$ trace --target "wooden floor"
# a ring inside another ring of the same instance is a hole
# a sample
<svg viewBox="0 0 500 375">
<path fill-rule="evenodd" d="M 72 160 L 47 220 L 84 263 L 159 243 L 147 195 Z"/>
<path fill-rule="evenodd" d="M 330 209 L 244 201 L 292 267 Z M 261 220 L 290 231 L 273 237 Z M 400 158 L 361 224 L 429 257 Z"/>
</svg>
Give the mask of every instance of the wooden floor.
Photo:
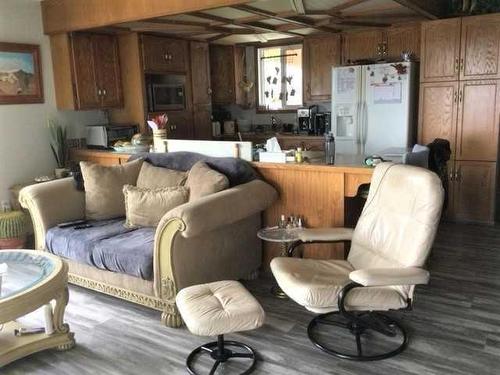
<svg viewBox="0 0 500 375">
<path fill-rule="evenodd" d="M 306 337 L 306 326 L 313 315 L 291 301 L 276 300 L 268 292 L 270 281 L 261 279 L 246 284 L 263 305 L 267 313 L 267 322 L 260 330 L 229 336 L 233 339 L 241 340 L 257 349 L 261 359 L 254 374 L 362 374 L 366 375 L 439 374 L 498 374 L 500 353 L 500 227 L 489 227 L 445 224 L 441 227 L 429 264 L 431 275 L 430 285 L 417 289 L 414 312 L 401 314 L 401 319 L 411 334 L 410 347 L 402 354 L 389 360 L 367 363 L 352 362 L 329 357 L 313 347 Z M 76 287 L 71 287 L 70 304 L 67 311 L 67 321 L 76 335 L 77 347 L 67 352 L 45 351 L 7 366 L 0 373 L 8 375 L 19 374 L 62 375 L 99 374 L 184 374 L 184 360 L 192 348 L 206 342 L 206 338 L 193 336 L 185 329 L 170 329 L 159 326 L 159 313 Z"/>
</svg>

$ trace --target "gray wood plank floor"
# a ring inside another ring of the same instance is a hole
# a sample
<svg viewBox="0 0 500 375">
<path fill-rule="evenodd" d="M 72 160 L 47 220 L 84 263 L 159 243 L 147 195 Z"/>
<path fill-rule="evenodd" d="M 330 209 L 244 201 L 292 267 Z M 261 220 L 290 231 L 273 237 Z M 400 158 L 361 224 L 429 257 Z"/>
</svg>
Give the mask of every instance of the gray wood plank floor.
<svg viewBox="0 0 500 375">
<path fill-rule="evenodd" d="M 388 360 L 369 363 L 352 362 L 331 357 L 314 348 L 306 336 L 306 327 L 313 315 L 291 301 L 277 300 L 268 293 L 272 281 L 265 277 L 245 284 L 261 302 L 267 313 L 267 321 L 263 327 L 255 331 L 231 335 L 227 338 L 243 341 L 256 349 L 261 359 L 254 374 L 338 374 L 342 375 L 361 374 L 497 374 L 500 355 L 500 228 L 468 225 L 442 224 L 429 263 L 431 274 L 431 284 L 417 289 L 415 311 L 398 315 L 411 334 L 410 346 L 403 354 Z M 3 375 L 27 374 L 52 375 L 109 374 L 185 374 L 184 362 L 187 355 L 194 347 L 211 340 L 191 335 L 186 329 L 171 329 L 160 326 L 157 312 L 80 288 L 72 286 L 66 319 L 76 335 L 77 345 L 73 350 L 65 352 L 45 351 L 18 361 L 0 370 Z M 34 314 L 25 319 L 34 322 L 40 318 Z"/>
</svg>

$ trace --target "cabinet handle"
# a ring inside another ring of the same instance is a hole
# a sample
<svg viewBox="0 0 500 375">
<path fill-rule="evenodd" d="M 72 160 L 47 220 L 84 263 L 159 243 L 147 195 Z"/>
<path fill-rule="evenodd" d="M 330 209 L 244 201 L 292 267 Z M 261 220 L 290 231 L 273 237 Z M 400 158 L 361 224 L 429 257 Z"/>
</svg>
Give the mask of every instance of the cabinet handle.
<svg viewBox="0 0 500 375">
<path fill-rule="evenodd" d="M 455 90 L 454 95 L 454 99 L 453 99 L 456 104 L 457 100 L 457 93 Z"/>
<path fill-rule="evenodd" d="M 450 181 L 454 181 L 454 171 L 452 170 L 449 174 L 449 179 Z"/>
<path fill-rule="evenodd" d="M 459 181 L 461 180 L 461 176 L 460 167 L 455 171 L 455 175 L 454 177 L 455 181 Z"/>
<path fill-rule="evenodd" d="M 464 69 L 464 60 L 462 57 L 460 60 L 460 70 L 463 71 Z"/>
<path fill-rule="evenodd" d="M 463 96 L 463 92 L 464 91 L 460 90 L 459 95 L 459 102 L 462 102 Z"/>
<path fill-rule="evenodd" d="M 459 60 L 457 57 L 455 60 L 455 70 L 456 72 L 459 71 Z"/>
<path fill-rule="evenodd" d="M 107 93 L 106 89 L 103 89 L 102 91 L 102 95 L 105 96 L 107 95 Z"/>
<path fill-rule="evenodd" d="M 207 90 L 207 94 L 210 95 L 212 94 L 212 89 L 209 87 Z"/>
</svg>

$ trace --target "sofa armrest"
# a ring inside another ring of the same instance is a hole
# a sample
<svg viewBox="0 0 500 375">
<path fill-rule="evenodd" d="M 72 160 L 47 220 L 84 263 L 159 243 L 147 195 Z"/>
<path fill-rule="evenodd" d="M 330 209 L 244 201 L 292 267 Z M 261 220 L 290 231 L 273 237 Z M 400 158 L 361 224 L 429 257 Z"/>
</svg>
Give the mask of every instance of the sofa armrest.
<svg viewBox="0 0 500 375">
<path fill-rule="evenodd" d="M 28 210 L 32 219 L 35 235 L 35 248 L 41 250 L 45 248 L 45 234 L 48 229 L 60 223 L 70 221 L 82 219 L 85 217 L 85 193 L 76 189 L 74 185 L 73 178 L 66 178 L 37 184 L 25 187 L 20 191 L 19 198 L 20 203 L 24 208 Z"/>
<path fill-rule="evenodd" d="M 162 219 L 157 230 L 161 230 L 162 225 L 175 218 L 179 219 L 183 222 L 185 227 L 182 233 L 182 237 L 194 237 L 206 232 L 209 232 L 217 228 L 232 224 L 252 215 L 261 212 L 270 206 L 276 199 L 278 195 L 275 189 L 267 183 L 261 180 L 253 180 L 253 181 L 204 197 L 177 207 L 168 212 Z"/>
<path fill-rule="evenodd" d="M 407 267 L 405 268 L 383 268 L 363 269 L 352 271 L 349 275 L 349 279 L 364 286 L 395 286 L 408 285 L 427 284 L 429 280 L 429 271 L 416 267 Z"/>
</svg>

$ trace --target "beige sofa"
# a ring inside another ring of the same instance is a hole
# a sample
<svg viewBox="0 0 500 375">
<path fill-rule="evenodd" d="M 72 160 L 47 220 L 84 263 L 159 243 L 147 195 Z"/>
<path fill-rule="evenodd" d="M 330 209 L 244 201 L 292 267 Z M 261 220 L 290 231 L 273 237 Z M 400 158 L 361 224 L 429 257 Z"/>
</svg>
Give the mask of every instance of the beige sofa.
<svg viewBox="0 0 500 375">
<path fill-rule="evenodd" d="M 242 279 L 255 277 L 261 264 L 262 251 L 261 243 L 255 234 L 261 225 L 261 212 L 271 205 L 277 197 L 276 190 L 264 181 L 257 179 L 179 206 L 167 213 L 161 221 L 155 232 L 153 263 L 154 279 L 151 281 L 128 275 L 104 270 L 85 264 L 66 259 L 69 265 L 69 282 L 90 289 L 114 296 L 161 311 L 161 321 L 169 327 L 177 327 L 181 325 L 181 319 L 175 304 L 175 298 L 178 290 L 191 285 L 226 279 Z M 35 232 L 35 245 L 37 250 L 45 250 L 45 237 L 47 230 L 59 223 L 85 218 L 85 194 L 75 188 L 72 178 L 67 178 L 25 187 L 20 193 L 20 202 L 31 214 Z"/>
</svg>

